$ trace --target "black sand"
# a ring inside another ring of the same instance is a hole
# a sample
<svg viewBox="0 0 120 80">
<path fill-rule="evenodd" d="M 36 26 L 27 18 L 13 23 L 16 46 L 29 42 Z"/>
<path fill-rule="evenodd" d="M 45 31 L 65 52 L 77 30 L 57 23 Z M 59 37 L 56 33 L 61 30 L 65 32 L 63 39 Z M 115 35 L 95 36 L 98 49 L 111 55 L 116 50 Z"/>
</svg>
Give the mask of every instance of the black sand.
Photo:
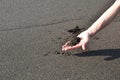
<svg viewBox="0 0 120 80">
<path fill-rule="evenodd" d="M 79 28 L 79 26 L 76 26 L 75 28 L 67 30 L 67 32 L 72 33 L 71 37 L 72 37 L 70 41 L 70 44 L 68 45 L 73 46 L 79 43 L 81 39 L 76 36 L 85 30 L 85 28 Z"/>
<path fill-rule="evenodd" d="M 74 46 L 80 42 L 80 38 L 76 37 L 72 39 L 69 44 L 70 46 Z"/>
<path fill-rule="evenodd" d="M 70 53 L 75 55 L 65 56 L 61 54 L 57 55 L 55 51 L 61 52 L 61 48 L 64 43 L 69 40 L 73 39 L 73 38 L 66 40 L 65 39 L 74 34 L 68 32 L 65 30 L 74 29 L 78 25 L 80 29 L 83 28 L 88 28 L 97 18 L 99 16 L 116 0 L 0 0 L 0 80 L 119 80 L 120 78 L 120 22 L 120 17 L 119 17 L 103 30 L 95 36 L 97 38 L 91 40 L 89 47 L 90 51 L 85 53 L 81 53 L 81 52 L 76 50 Z"/>
</svg>

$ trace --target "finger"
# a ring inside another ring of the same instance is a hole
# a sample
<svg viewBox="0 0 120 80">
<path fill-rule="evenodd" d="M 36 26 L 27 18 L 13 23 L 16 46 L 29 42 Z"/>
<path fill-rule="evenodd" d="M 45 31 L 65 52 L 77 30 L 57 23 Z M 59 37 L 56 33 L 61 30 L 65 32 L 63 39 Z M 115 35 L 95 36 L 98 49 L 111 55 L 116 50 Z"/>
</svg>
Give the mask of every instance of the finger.
<svg viewBox="0 0 120 80">
<path fill-rule="evenodd" d="M 78 45 L 65 47 L 65 51 L 76 49 L 82 46 L 79 44 Z"/>
<path fill-rule="evenodd" d="M 71 42 L 69 41 L 65 43 L 65 47 L 66 46 Z"/>
<path fill-rule="evenodd" d="M 65 46 L 64 51 L 67 51 L 71 49 L 71 46 L 67 47 L 66 48 Z"/>
<path fill-rule="evenodd" d="M 62 51 L 64 51 L 66 46 L 64 46 L 66 45 L 62 46 Z"/>
<path fill-rule="evenodd" d="M 80 43 L 79 43 L 74 46 L 68 47 L 67 50 L 71 50 L 79 48 L 82 46 L 83 41 L 81 39 Z"/>
<path fill-rule="evenodd" d="M 86 49 L 85 46 L 86 45 L 82 45 L 82 49 L 85 50 Z"/>
<path fill-rule="evenodd" d="M 66 44 L 62 46 L 62 51 L 66 50 L 65 49 L 65 47 L 67 47 L 70 42 L 69 40 L 68 42 L 64 43 Z"/>
<path fill-rule="evenodd" d="M 87 43 L 85 43 L 82 45 L 82 49 L 85 50 L 86 50 Z"/>
<path fill-rule="evenodd" d="M 67 49 L 67 47 L 63 46 L 62 49 L 62 51 L 66 51 Z"/>
<path fill-rule="evenodd" d="M 62 48 L 62 51 L 65 51 L 65 48 Z"/>
</svg>

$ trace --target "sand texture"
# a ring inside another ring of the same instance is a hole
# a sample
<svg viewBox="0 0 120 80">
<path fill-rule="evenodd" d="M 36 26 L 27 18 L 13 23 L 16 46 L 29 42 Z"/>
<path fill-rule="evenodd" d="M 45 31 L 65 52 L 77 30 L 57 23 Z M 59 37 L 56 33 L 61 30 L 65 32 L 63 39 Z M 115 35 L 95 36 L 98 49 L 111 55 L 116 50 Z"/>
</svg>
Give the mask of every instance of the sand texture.
<svg viewBox="0 0 120 80">
<path fill-rule="evenodd" d="M 114 21 L 103 30 L 93 37 L 90 42 L 88 47 L 88 51 L 84 52 L 79 49 L 73 51 L 63 52 L 61 51 L 62 45 L 69 40 L 74 39 L 72 38 L 78 35 L 74 33 L 69 33 L 73 30 L 86 29 L 107 9 L 115 0 L 0 0 L 0 80 L 120 80 L 120 15 L 117 16 Z M 75 26 L 80 26 L 78 27 Z"/>
</svg>

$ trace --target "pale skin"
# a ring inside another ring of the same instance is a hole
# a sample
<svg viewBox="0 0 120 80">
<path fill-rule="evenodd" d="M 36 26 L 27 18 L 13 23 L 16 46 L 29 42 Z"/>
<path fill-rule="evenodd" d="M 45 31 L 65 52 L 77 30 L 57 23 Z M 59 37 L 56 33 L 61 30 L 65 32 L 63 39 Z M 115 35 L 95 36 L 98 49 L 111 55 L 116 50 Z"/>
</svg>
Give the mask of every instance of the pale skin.
<svg viewBox="0 0 120 80">
<path fill-rule="evenodd" d="M 102 14 L 97 20 L 97 21 L 94 22 L 89 28 L 78 35 L 77 38 L 78 36 L 81 40 L 79 43 L 74 46 L 71 46 L 67 45 L 71 42 L 70 41 L 66 42 L 65 45 L 62 46 L 62 51 L 64 51 L 73 50 L 78 48 L 82 48 L 82 50 L 86 50 L 86 47 L 90 40 L 90 37 L 94 36 L 95 34 L 105 27 L 119 14 L 120 10 L 120 0 L 116 0 L 113 5 Z"/>
</svg>

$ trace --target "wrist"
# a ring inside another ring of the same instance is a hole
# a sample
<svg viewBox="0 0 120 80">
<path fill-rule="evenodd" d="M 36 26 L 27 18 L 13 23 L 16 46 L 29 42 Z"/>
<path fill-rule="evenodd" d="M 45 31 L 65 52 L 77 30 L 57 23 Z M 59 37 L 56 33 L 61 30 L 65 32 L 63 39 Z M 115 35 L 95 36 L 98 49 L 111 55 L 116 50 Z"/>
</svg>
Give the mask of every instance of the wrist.
<svg viewBox="0 0 120 80">
<path fill-rule="evenodd" d="M 92 31 L 89 29 L 86 30 L 86 31 L 89 36 L 92 37 L 94 35 Z"/>
</svg>

